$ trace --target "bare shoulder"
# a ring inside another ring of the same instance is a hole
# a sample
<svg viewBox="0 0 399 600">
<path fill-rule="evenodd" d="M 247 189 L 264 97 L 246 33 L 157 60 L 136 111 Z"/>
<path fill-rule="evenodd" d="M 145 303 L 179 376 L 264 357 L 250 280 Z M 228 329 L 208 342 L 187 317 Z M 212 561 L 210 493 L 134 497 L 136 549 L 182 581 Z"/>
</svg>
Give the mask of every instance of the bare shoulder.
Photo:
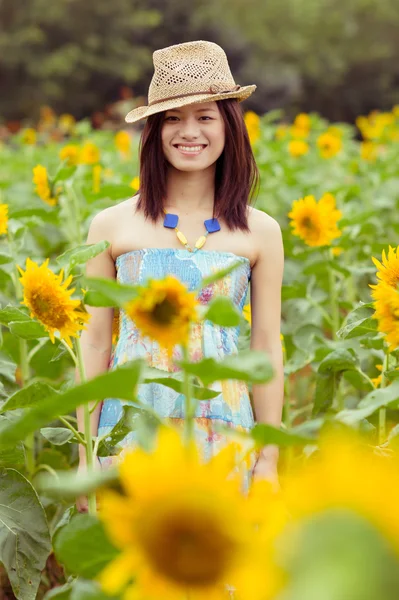
<svg viewBox="0 0 399 600">
<path fill-rule="evenodd" d="M 128 214 L 131 218 L 131 213 L 137 203 L 138 197 L 137 195 L 126 200 L 102 210 L 93 217 L 90 223 L 88 238 L 88 242 L 91 243 L 105 239 L 110 242 L 111 246 L 114 239 L 118 238 L 118 228 Z"/>
<path fill-rule="evenodd" d="M 248 222 L 253 238 L 254 245 L 256 246 L 257 259 L 259 259 L 266 255 L 270 256 L 270 252 L 280 252 L 283 248 L 281 228 L 277 220 L 265 212 L 252 207 L 248 207 Z"/>
</svg>

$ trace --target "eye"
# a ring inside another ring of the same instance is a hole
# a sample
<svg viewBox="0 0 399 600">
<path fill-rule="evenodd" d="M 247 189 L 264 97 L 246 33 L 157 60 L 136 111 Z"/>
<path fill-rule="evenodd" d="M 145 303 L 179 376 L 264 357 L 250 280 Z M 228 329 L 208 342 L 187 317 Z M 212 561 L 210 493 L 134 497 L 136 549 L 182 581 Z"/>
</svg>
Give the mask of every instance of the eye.
<svg viewBox="0 0 399 600">
<path fill-rule="evenodd" d="M 167 121 L 171 119 L 175 119 L 179 118 L 175 116 L 170 116 L 165 118 L 165 121 Z M 211 117 L 207 116 L 202 116 L 199 118 L 203 119 L 206 118 L 204 119 L 214 120 Z"/>
</svg>

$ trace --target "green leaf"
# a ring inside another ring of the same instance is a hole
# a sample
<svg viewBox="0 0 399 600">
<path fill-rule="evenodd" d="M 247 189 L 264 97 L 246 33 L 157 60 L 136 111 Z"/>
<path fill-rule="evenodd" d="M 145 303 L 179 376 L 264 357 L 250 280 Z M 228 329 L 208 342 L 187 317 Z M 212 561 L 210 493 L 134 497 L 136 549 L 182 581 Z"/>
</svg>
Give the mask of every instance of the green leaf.
<svg viewBox="0 0 399 600">
<path fill-rule="evenodd" d="M 57 477 L 51 474 L 43 472 L 39 473 L 35 479 L 36 486 L 38 490 L 45 493 L 45 495 L 56 499 L 61 499 L 70 501 L 74 501 L 76 497 L 89 494 L 102 486 L 111 486 L 118 483 L 119 479 L 118 467 L 114 466 L 103 470 L 95 470 L 89 473 L 80 473 L 72 471 L 57 471 Z"/>
<path fill-rule="evenodd" d="M 74 433 L 70 429 L 61 427 L 48 427 L 46 428 L 42 428 L 40 431 L 44 438 L 48 440 L 51 444 L 56 445 L 63 445 L 68 442 L 74 437 Z"/>
<path fill-rule="evenodd" d="M 128 400 L 136 400 L 136 387 L 143 361 L 139 359 L 125 364 L 64 392 L 51 395 L 43 400 L 36 406 L 28 411 L 21 417 L 11 424 L 0 422 L 0 448 L 6 447 L 24 439 L 28 434 L 33 432 L 61 414 L 67 414 L 80 405 L 95 400 L 100 400 L 110 397 L 116 397 Z"/>
<path fill-rule="evenodd" d="M 205 385 L 221 380 L 232 379 L 236 379 L 242 381 L 258 383 L 265 383 L 272 379 L 274 372 L 271 364 L 266 353 L 260 351 L 246 350 L 234 355 L 225 357 L 222 361 L 218 361 L 213 358 L 207 358 L 195 363 L 191 363 L 183 361 L 178 364 L 187 372 L 197 376 Z"/>
<path fill-rule="evenodd" d="M 387 387 L 374 390 L 365 396 L 361 401 L 356 409 L 346 409 L 341 411 L 335 415 L 335 420 L 346 424 L 352 426 L 364 419 L 370 416 L 379 409 L 383 407 L 395 408 L 399 408 L 399 381 L 397 379 Z"/>
<path fill-rule="evenodd" d="M 143 383 L 155 383 L 163 385 L 172 389 L 177 392 L 182 394 L 184 393 L 182 380 L 177 378 L 179 374 L 174 372 L 174 376 L 168 376 L 166 372 L 160 369 L 146 366 L 143 371 Z M 205 387 L 194 384 L 193 383 L 191 388 L 192 392 L 192 397 L 198 400 L 210 400 L 220 395 L 220 391 L 213 390 Z M 180 375 L 181 379 L 183 376 L 181 373 Z"/>
<path fill-rule="evenodd" d="M 67 583 L 67 584 L 53 588 L 47 592 L 43 599 L 44 600 L 71 600 L 72 583 Z"/>
<path fill-rule="evenodd" d="M 83 287 L 89 288 L 88 293 L 93 291 L 100 294 L 103 299 L 107 302 L 106 306 L 117 306 L 122 307 L 127 302 L 133 299 L 137 296 L 138 291 L 141 286 L 137 286 L 123 285 L 112 279 L 98 278 L 85 278 L 84 281 Z M 90 305 L 89 300 L 91 299 L 86 292 L 85 299 L 85 303 Z"/>
<path fill-rule="evenodd" d="M 105 594 L 101 589 L 98 583 L 94 582 L 96 581 L 83 580 L 79 578 L 74 582 L 72 589 L 70 600 L 113 600 L 111 599 L 119 600 L 120 596 L 110 596 Z"/>
<path fill-rule="evenodd" d="M 227 267 L 216 272 L 202 279 L 202 280 L 198 289 L 201 290 L 211 284 L 222 279 L 243 264 L 243 260 L 240 260 Z"/>
<path fill-rule="evenodd" d="M 208 308 L 204 315 L 204 319 L 208 320 L 217 325 L 224 327 L 235 327 L 239 325 L 241 315 L 235 306 L 229 298 L 221 296 L 214 298 L 209 304 Z"/>
<path fill-rule="evenodd" d="M 339 348 L 329 353 L 320 363 L 317 372 L 315 398 L 313 410 L 313 415 L 317 415 L 319 412 L 324 411 L 331 407 L 343 373 L 348 370 L 356 370 L 358 366 L 358 360 L 354 352 L 346 349 Z"/>
<path fill-rule="evenodd" d="M 0 414 L 6 411 L 10 411 L 21 408 L 25 408 L 35 406 L 47 398 L 53 395 L 57 395 L 59 392 L 44 382 L 37 381 L 19 390 L 7 399 L 4 404 L 0 408 Z"/>
<path fill-rule="evenodd" d="M 123 411 L 121 417 L 111 431 L 111 432 L 104 436 L 99 445 L 97 455 L 103 457 L 118 454 L 121 448 L 117 446 L 126 436 L 128 433 L 137 429 L 137 425 L 140 421 L 140 417 L 143 417 L 143 412 L 149 419 L 148 411 L 138 406 L 127 405 L 123 405 L 122 408 Z M 154 421 L 155 429 L 163 422 L 161 418 L 157 419 L 155 414 L 150 415 Z"/>
<path fill-rule="evenodd" d="M 84 296 L 84 304 L 91 306 L 100 307 L 115 307 L 116 305 L 115 301 L 112 300 L 102 294 L 98 292 L 92 291 L 87 291 Z"/>
<path fill-rule="evenodd" d="M 25 451 L 23 443 L 21 442 L 12 447 L 0 450 L 0 467 L 20 467 L 24 465 L 25 461 Z"/>
<path fill-rule="evenodd" d="M 11 255 L 4 253 L 0 252 L 0 265 L 9 263 L 13 261 L 13 257 Z"/>
<path fill-rule="evenodd" d="M 50 537 L 45 512 L 34 489 L 28 480 L 20 473 L 13 469 L 1 469 L 0 474 L 0 559 L 6 570 L 16 597 L 20 600 L 35 600 L 43 569 L 51 549 Z"/>
<path fill-rule="evenodd" d="M 279 429 L 264 423 L 258 423 L 251 429 L 251 437 L 256 441 L 258 448 L 268 444 L 274 444 L 283 447 L 298 445 L 305 445 L 314 442 L 316 438 L 314 435 L 308 435 L 296 433 L 295 429 L 289 430 Z"/>
<path fill-rule="evenodd" d="M 105 250 L 111 244 L 105 240 L 94 244 L 86 245 L 82 245 L 66 251 L 56 259 L 60 266 L 69 270 L 76 265 L 85 263 Z"/>
<path fill-rule="evenodd" d="M 120 553 L 111 543 L 106 535 L 104 528 L 101 522 L 94 517 L 89 515 L 79 514 L 71 519 L 70 523 L 63 527 L 56 537 L 55 542 L 54 549 L 57 560 L 63 564 L 70 573 L 88 578 L 93 578 L 97 576 L 105 566 Z"/>
<path fill-rule="evenodd" d="M 46 337 L 48 337 L 48 333 L 40 322 L 31 319 L 28 321 L 12 321 L 8 323 L 8 326 L 12 334 L 13 334 L 23 339 L 36 339 Z"/>
<path fill-rule="evenodd" d="M 31 320 L 28 314 L 21 309 L 11 305 L 7 305 L 6 307 L 0 310 L 0 324 L 8 326 L 9 323 L 13 321 L 30 322 Z"/>
</svg>

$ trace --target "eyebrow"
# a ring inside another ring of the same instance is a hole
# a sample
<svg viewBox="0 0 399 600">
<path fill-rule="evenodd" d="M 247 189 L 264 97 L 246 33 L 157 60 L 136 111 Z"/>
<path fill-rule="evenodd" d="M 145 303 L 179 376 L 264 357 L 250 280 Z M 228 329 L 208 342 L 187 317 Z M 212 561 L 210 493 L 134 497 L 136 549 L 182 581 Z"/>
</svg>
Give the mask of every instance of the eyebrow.
<svg viewBox="0 0 399 600">
<path fill-rule="evenodd" d="M 212 108 L 200 108 L 202 109 L 197 109 L 196 112 L 216 112 L 216 110 Z M 179 109 L 169 109 L 165 112 L 177 112 L 179 113 L 184 112 Z"/>
</svg>

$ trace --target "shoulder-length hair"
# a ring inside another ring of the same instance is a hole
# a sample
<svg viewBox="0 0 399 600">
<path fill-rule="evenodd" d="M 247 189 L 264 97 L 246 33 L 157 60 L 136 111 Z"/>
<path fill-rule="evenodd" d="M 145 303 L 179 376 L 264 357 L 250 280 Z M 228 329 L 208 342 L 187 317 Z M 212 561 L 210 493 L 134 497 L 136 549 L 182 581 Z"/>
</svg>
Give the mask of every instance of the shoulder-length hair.
<svg viewBox="0 0 399 600">
<path fill-rule="evenodd" d="M 246 206 L 252 203 L 259 190 L 259 171 L 252 150 L 240 103 L 235 99 L 218 100 L 218 106 L 225 125 L 225 145 L 222 153 L 216 162 L 215 181 L 215 194 L 213 218 L 222 217 L 230 230 L 238 229 L 245 231 L 249 231 Z M 165 111 L 149 116 L 142 132 L 139 145 L 140 176 L 139 200 L 137 204 L 137 210 L 142 210 L 145 216 L 155 222 L 163 213 L 163 200 L 166 196 L 167 162 L 163 154 L 161 133 Z"/>
</svg>

